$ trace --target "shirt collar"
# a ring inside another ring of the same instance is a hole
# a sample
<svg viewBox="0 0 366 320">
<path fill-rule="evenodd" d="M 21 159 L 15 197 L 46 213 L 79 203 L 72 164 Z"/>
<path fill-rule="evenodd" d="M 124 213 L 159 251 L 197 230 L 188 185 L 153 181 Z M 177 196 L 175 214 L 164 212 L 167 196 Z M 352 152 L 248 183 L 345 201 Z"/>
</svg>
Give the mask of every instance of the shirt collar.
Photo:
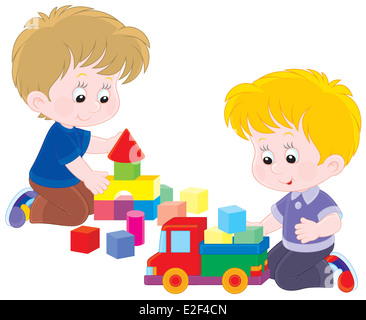
<svg viewBox="0 0 366 320">
<path fill-rule="evenodd" d="M 300 196 L 301 194 L 303 197 L 303 198 L 307 205 L 314 201 L 315 199 L 318 195 L 320 190 L 318 186 L 315 186 L 303 192 L 299 192 L 295 191 L 291 193 L 291 200 L 293 200 Z"/>
</svg>

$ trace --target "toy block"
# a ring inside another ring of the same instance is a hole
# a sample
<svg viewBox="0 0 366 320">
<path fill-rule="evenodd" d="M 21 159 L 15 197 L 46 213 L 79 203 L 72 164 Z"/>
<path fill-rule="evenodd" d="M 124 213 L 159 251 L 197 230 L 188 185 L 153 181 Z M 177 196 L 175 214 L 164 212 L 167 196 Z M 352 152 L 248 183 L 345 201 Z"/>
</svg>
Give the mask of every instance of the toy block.
<svg viewBox="0 0 366 320">
<path fill-rule="evenodd" d="M 134 209 L 134 205 L 133 196 L 124 195 L 123 196 L 119 196 L 114 202 L 114 220 L 126 220 L 126 216 L 127 212 L 132 210 Z"/>
<path fill-rule="evenodd" d="M 201 255 L 201 276 L 214 277 L 222 277 L 225 272 L 226 271 L 231 268 L 241 268 L 249 277 L 251 274 L 251 266 L 258 266 L 262 265 L 262 272 L 264 272 L 265 259 L 267 261 L 267 251 L 265 251 L 259 255 Z"/>
<path fill-rule="evenodd" d="M 115 180 L 113 175 L 106 178 L 110 181 L 110 184 L 103 194 L 99 194 L 94 197 L 95 200 L 115 200 L 118 196 L 121 191 L 127 191 L 133 196 L 134 200 L 154 200 L 160 196 L 160 176 L 156 175 L 142 175 L 134 180 Z"/>
<path fill-rule="evenodd" d="M 204 230 L 204 243 L 207 244 L 232 244 L 233 240 L 232 235 L 225 232 L 221 230 L 216 226 Z"/>
<path fill-rule="evenodd" d="M 145 214 L 145 220 L 155 220 L 157 217 L 157 208 L 160 203 L 160 196 L 153 200 L 138 200 L 134 201 L 134 210 L 143 211 Z"/>
<path fill-rule="evenodd" d="M 186 217 L 187 210 L 186 209 L 186 202 L 184 201 L 166 201 L 158 206 L 158 216 L 157 225 L 160 226 L 162 225 L 169 220 L 174 217 Z"/>
<path fill-rule="evenodd" d="M 134 235 L 135 239 L 135 246 L 138 246 L 144 244 L 145 240 L 145 216 L 144 212 L 135 210 L 134 210 L 127 212 L 127 232 L 128 232 Z"/>
<path fill-rule="evenodd" d="M 114 179 L 117 180 L 134 180 L 140 176 L 141 168 L 141 162 L 128 163 L 124 163 L 114 162 Z"/>
<path fill-rule="evenodd" d="M 135 236 L 130 233 L 126 231 L 123 230 L 107 233 L 106 237 L 107 245 L 107 254 L 108 254 L 117 259 L 134 256 L 135 252 Z"/>
<path fill-rule="evenodd" d="M 166 185 L 162 184 L 160 186 L 160 199 L 161 203 L 163 203 L 167 201 L 173 201 L 173 188 L 170 187 Z"/>
<path fill-rule="evenodd" d="M 124 131 L 108 155 L 109 159 L 115 162 L 124 163 L 129 163 L 138 162 L 144 159 L 145 156 L 130 133 L 128 129 L 125 129 Z"/>
<path fill-rule="evenodd" d="M 81 226 L 71 231 L 71 251 L 83 253 L 87 254 L 99 248 L 100 244 L 100 229 L 92 227 L 85 226 Z"/>
<path fill-rule="evenodd" d="M 247 254 L 251 255 L 260 254 L 267 250 L 269 247 L 269 237 L 263 237 L 263 239 L 260 243 L 254 244 L 207 244 L 203 242 L 205 241 L 200 242 L 199 247 L 199 253 L 202 255 L 207 255 L 211 254 L 222 255 L 228 254 L 229 255 L 239 254 L 240 255 Z"/>
<path fill-rule="evenodd" d="M 114 201 L 110 200 L 94 200 L 94 220 L 114 220 L 115 215 L 114 212 Z"/>
<path fill-rule="evenodd" d="M 261 226 L 247 226 L 245 231 L 234 233 L 234 244 L 256 244 L 260 243 L 263 239 L 263 227 Z"/>
<path fill-rule="evenodd" d="M 208 210 L 208 190 L 199 188 L 190 187 L 190 188 L 185 189 L 180 192 L 180 201 L 186 201 L 187 203 L 187 212 L 191 213 L 195 213 L 198 214 Z"/>
<path fill-rule="evenodd" d="M 227 233 L 235 233 L 247 230 L 246 229 L 246 211 L 237 206 L 233 205 L 235 206 L 231 206 L 223 207 L 218 209 L 218 228 Z"/>
</svg>

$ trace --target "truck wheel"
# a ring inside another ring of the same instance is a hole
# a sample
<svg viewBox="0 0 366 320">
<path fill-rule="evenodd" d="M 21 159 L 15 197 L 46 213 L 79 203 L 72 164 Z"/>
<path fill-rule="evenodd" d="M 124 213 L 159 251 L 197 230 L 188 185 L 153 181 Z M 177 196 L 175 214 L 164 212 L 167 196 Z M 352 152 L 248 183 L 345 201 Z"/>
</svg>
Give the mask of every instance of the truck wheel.
<svg viewBox="0 0 366 320">
<path fill-rule="evenodd" d="M 222 284 L 226 291 L 230 292 L 228 293 L 236 294 L 240 293 L 245 290 L 248 284 L 248 278 L 245 272 L 242 270 L 238 268 L 232 268 L 227 270 L 224 274 L 222 278 Z"/>
<path fill-rule="evenodd" d="M 178 294 L 184 291 L 187 287 L 189 282 L 188 277 L 185 271 L 179 268 L 173 268 L 166 271 L 163 277 L 163 285 L 165 289 L 169 292 L 174 294 Z"/>
</svg>

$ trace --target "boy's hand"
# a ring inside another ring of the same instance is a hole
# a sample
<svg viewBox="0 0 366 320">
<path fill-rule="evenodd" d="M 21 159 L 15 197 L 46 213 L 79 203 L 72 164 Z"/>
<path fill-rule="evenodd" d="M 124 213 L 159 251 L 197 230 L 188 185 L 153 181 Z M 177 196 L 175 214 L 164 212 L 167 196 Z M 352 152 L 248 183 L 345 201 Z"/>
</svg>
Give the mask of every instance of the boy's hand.
<svg viewBox="0 0 366 320">
<path fill-rule="evenodd" d="M 100 194 L 102 194 L 107 188 L 110 183 L 110 181 L 106 178 L 108 174 L 107 172 L 93 171 L 91 171 L 84 180 L 84 183 L 87 188 L 95 195 Z"/>
<path fill-rule="evenodd" d="M 320 235 L 318 229 L 317 223 L 313 221 L 305 219 L 306 218 L 302 218 L 300 219 L 301 223 L 300 224 L 296 224 L 295 227 L 296 230 L 295 233 L 297 235 L 297 239 L 301 241 L 301 243 L 306 243 L 317 239 Z"/>
<path fill-rule="evenodd" d="M 116 143 L 122 134 L 122 132 L 119 132 L 116 136 L 112 137 L 106 141 L 107 151 L 107 153 L 109 153 Z"/>
</svg>

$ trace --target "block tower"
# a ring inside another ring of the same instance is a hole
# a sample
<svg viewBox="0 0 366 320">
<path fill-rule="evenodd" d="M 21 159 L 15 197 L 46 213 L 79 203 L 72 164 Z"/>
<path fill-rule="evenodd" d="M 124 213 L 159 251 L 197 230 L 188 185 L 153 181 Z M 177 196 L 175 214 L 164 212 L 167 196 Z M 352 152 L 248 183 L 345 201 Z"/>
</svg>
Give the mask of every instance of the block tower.
<svg viewBox="0 0 366 320">
<path fill-rule="evenodd" d="M 269 237 L 263 236 L 263 226 L 246 226 L 246 211 L 236 205 L 224 207 L 218 209 L 218 225 L 204 230 L 204 241 L 200 242 L 201 265 L 201 276 L 213 277 L 222 276 L 226 270 L 235 266 L 243 270 L 251 279 L 251 284 L 261 284 L 263 280 L 269 277 L 267 249 L 269 248 Z"/>
<path fill-rule="evenodd" d="M 121 136 L 108 155 L 108 158 L 114 162 L 114 175 L 106 177 L 110 182 L 108 189 L 94 197 L 95 205 L 94 220 L 126 220 L 126 212 L 133 210 L 137 210 L 145 212 L 145 220 L 155 220 L 157 217 L 157 207 L 160 203 L 160 175 L 141 175 L 141 161 L 146 157 L 130 133 L 128 129 L 125 129 Z M 129 195 L 121 195 L 123 191 L 127 191 Z"/>
</svg>

